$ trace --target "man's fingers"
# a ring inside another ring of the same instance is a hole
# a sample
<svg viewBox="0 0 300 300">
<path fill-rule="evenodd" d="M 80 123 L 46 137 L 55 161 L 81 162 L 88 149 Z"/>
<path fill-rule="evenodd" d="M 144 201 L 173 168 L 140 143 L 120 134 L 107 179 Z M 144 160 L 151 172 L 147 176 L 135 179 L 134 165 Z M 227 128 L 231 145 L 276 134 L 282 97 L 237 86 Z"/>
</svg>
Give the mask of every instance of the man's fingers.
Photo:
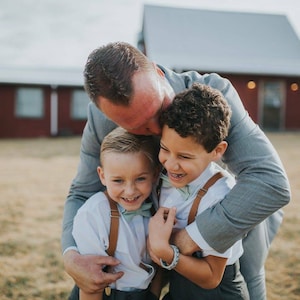
<svg viewBox="0 0 300 300">
<path fill-rule="evenodd" d="M 117 259 L 111 256 L 97 256 L 96 263 L 100 265 L 116 266 L 116 265 L 120 264 L 120 261 Z"/>
<path fill-rule="evenodd" d="M 120 271 L 115 273 L 113 269 L 109 269 L 109 271 L 108 272 L 104 272 L 104 274 L 103 274 L 105 282 L 107 282 L 109 284 L 116 281 L 117 280 L 121 278 L 124 274 L 125 273 Z"/>
</svg>

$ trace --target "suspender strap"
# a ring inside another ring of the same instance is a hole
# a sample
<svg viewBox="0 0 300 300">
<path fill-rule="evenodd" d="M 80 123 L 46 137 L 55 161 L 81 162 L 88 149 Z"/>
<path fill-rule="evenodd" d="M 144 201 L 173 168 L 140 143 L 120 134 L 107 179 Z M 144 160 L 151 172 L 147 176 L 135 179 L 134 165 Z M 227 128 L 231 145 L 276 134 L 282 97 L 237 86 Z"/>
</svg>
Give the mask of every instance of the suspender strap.
<svg viewBox="0 0 300 300">
<path fill-rule="evenodd" d="M 111 215 L 110 213 L 111 219 L 110 227 L 109 242 L 109 246 L 107 250 L 105 251 L 107 252 L 109 256 L 113 256 L 116 248 L 118 235 L 119 222 L 119 218 L 120 216 L 116 202 L 115 202 L 111 199 L 106 191 L 105 190 L 105 194 L 109 202 L 111 210 Z"/>
<path fill-rule="evenodd" d="M 114 256 L 114 255 L 116 248 L 118 236 L 119 222 L 120 214 L 117 205 L 117 203 L 110 198 L 106 190 L 105 192 L 104 192 L 109 202 L 111 211 L 110 215 L 111 219 L 110 227 L 109 240 L 109 246 L 107 250 L 105 251 L 107 252 L 109 256 Z M 155 209 L 153 205 L 152 204 L 151 210 L 151 214 L 154 215 L 155 213 Z"/>
<path fill-rule="evenodd" d="M 200 202 L 202 198 L 207 192 L 210 187 L 218 180 L 223 177 L 222 173 L 220 172 L 218 172 L 209 179 L 205 184 L 198 192 L 196 198 L 195 198 L 190 211 L 188 218 L 188 224 L 192 223 L 195 219 Z"/>
</svg>

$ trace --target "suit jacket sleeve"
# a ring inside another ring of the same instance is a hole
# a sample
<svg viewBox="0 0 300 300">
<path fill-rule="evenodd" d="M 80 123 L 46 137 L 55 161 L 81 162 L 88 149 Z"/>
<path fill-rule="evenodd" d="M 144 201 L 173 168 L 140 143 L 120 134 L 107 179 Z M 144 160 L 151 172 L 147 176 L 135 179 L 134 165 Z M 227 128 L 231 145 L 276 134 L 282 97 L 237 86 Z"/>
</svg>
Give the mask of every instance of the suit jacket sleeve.
<svg viewBox="0 0 300 300">
<path fill-rule="evenodd" d="M 63 224 L 61 244 L 63 251 L 69 247 L 76 246 L 76 244 L 72 236 L 73 222 L 74 217 L 77 211 L 88 198 L 97 192 L 103 190 L 103 187 L 101 183 L 96 170 L 99 165 L 101 143 L 105 135 L 107 135 L 116 125 L 104 116 L 98 108 L 91 102 L 88 107 L 88 117 L 86 125 L 83 132 L 80 151 L 80 161 L 78 167 L 77 174 L 73 180 L 65 203 L 63 219 Z"/>
<path fill-rule="evenodd" d="M 235 89 L 228 80 L 223 80 L 216 74 L 205 79 L 209 85 L 218 89 L 223 93 L 230 105 L 232 110 L 231 127 L 227 141 L 229 146 L 224 156 L 224 161 L 232 172 L 236 175 L 237 184 L 225 198 L 225 199 L 214 207 L 204 212 L 197 220 L 197 224 L 200 231 L 205 240 L 215 249 L 222 252 L 232 245 L 254 227 L 276 211 L 288 203 L 290 199 L 290 189 L 288 180 L 284 169 L 277 153 L 268 139 L 258 126 L 254 123 L 245 110 L 239 97 Z"/>
<path fill-rule="evenodd" d="M 223 159 L 232 173 L 236 176 L 237 184 L 223 200 L 213 207 L 208 209 L 197 217 L 196 222 L 201 235 L 210 246 L 219 252 L 223 252 L 230 247 L 239 239 L 243 237 L 248 231 L 288 203 L 290 199 L 290 186 L 284 169 L 276 151 L 268 139 L 258 126 L 253 122 L 244 107 L 236 90 L 228 80 L 221 77 L 215 73 L 202 75 L 192 71 L 181 74 L 177 74 L 166 69 L 163 69 L 167 78 L 174 89 L 176 93 L 185 88 L 189 87 L 195 82 L 206 84 L 221 91 L 230 105 L 232 110 L 231 126 L 228 137 L 228 147 Z"/>
</svg>

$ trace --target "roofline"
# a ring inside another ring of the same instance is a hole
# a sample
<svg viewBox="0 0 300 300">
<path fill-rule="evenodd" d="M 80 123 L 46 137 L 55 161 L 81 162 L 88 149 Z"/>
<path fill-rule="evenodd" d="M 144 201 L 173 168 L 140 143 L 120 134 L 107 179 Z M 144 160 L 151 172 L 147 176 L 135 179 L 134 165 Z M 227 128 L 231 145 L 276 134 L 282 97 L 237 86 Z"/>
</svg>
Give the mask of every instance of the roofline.
<svg viewBox="0 0 300 300">
<path fill-rule="evenodd" d="M 0 67 L 0 83 L 15 84 L 28 84 L 39 85 L 62 86 L 84 86 L 83 71 L 79 69 L 63 69 L 51 68 L 47 69 L 43 68 L 26 68 L 4 67 Z"/>
</svg>

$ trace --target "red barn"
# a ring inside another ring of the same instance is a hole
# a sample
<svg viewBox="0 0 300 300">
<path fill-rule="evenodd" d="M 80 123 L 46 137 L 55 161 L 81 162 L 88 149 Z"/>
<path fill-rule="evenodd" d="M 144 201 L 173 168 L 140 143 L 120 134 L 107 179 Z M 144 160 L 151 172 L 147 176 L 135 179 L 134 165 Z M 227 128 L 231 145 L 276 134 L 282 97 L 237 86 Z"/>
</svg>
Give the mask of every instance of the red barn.
<svg viewBox="0 0 300 300">
<path fill-rule="evenodd" d="M 199 73 L 216 72 L 227 78 L 233 83 L 250 115 L 265 130 L 300 130 L 300 107 L 300 41 L 285 15 L 216 11 L 145 5 L 142 30 L 137 45 L 149 58 L 157 63 L 179 72 L 196 69 Z M 83 88 L 83 69 L 46 69 L 6 68 L 0 67 L 0 138 L 72 135 L 80 135 L 86 122 L 86 108 L 89 100 Z"/>
<path fill-rule="evenodd" d="M 81 134 L 86 122 L 86 111 L 89 100 L 83 88 L 83 76 L 81 70 L 29 69 L 25 69 L 1 68 L 0 75 L 0 138 L 29 137 L 68 135 L 77 135 Z"/>
<path fill-rule="evenodd" d="M 215 72 L 229 79 L 234 85 L 251 117 L 265 130 L 300 130 L 300 41 L 285 15 L 217 11 L 145 5 L 144 10 L 143 23 L 139 41 L 139 47 L 149 58 L 157 63 L 179 72 L 190 70 L 196 70 L 200 73 Z"/>
</svg>

